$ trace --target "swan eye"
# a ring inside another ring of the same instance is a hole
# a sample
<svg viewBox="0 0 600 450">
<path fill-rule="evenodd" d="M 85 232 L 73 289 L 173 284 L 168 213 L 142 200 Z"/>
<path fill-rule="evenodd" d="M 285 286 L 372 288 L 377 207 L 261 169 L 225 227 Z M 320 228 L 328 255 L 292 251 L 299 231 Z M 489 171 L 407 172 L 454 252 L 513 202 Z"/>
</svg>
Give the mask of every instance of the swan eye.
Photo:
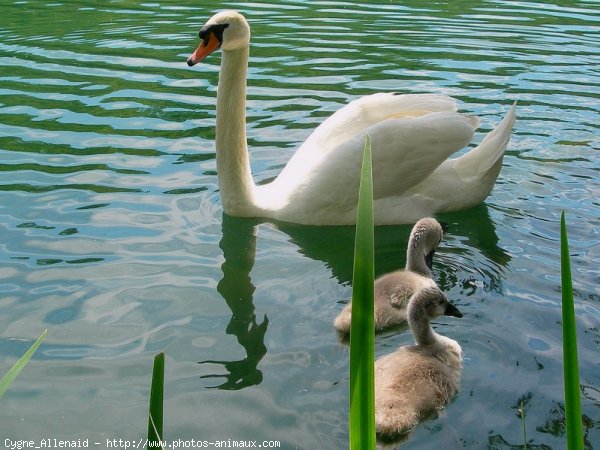
<svg viewBox="0 0 600 450">
<path fill-rule="evenodd" d="M 211 25 L 207 25 L 202 28 L 199 32 L 199 36 L 202 40 L 205 46 L 207 45 L 210 38 L 211 32 L 218 39 L 219 43 L 222 43 L 224 30 L 229 27 L 229 24 L 215 24 Z"/>
</svg>

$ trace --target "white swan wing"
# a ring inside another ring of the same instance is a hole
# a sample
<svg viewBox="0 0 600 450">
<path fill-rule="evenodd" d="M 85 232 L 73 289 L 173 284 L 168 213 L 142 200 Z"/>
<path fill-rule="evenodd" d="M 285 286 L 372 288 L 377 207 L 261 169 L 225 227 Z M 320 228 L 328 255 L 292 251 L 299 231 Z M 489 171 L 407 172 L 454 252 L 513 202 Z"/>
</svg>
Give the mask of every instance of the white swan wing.
<svg viewBox="0 0 600 450">
<path fill-rule="evenodd" d="M 413 193 L 423 197 L 430 198 L 432 203 L 436 204 L 435 209 L 442 212 L 461 209 L 481 203 L 490 193 L 501 169 L 503 156 L 510 139 L 513 126 L 515 122 L 516 102 L 509 110 L 503 120 L 489 133 L 485 137 L 480 144 L 467 153 L 457 158 L 448 160 L 443 163 L 420 185 L 416 186 Z"/>
<path fill-rule="evenodd" d="M 440 112 L 426 112 L 416 116 L 402 115 L 398 118 L 391 114 L 383 115 L 384 120 L 371 124 L 368 128 L 356 129 L 352 137 L 340 141 L 339 136 L 347 137 L 347 130 L 334 128 L 319 127 L 319 142 L 328 142 L 328 148 L 302 146 L 302 152 L 297 152 L 276 180 L 270 186 L 280 199 L 286 198 L 285 205 L 277 205 L 292 211 L 309 209 L 324 215 L 329 214 L 334 210 L 343 211 L 353 210 L 356 204 L 362 155 L 366 133 L 371 137 L 373 155 L 374 199 L 400 195 L 409 188 L 419 183 L 435 170 L 447 157 L 470 142 L 478 120 L 447 110 Z M 327 137 L 326 131 L 332 134 Z"/>
<path fill-rule="evenodd" d="M 295 154 L 301 157 L 314 152 L 326 153 L 335 148 L 341 143 L 350 139 L 366 129 L 378 123 L 391 118 L 397 118 L 414 117 L 426 114 L 430 112 L 451 111 L 457 111 L 456 101 L 450 97 L 438 94 L 409 94 L 377 93 L 354 100 L 336 112 L 319 125 Z"/>
<path fill-rule="evenodd" d="M 371 138 L 373 155 L 373 196 L 377 199 L 400 194 L 422 181 L 429 175 L 452 154 L 469 144 L 472 139 L 478 121 L 454 112 L 434 112 L 420 117 L 405 119 L 390 119 L 373 126 L 366 131 Z M 364 136 L 359 136 L 357 144 L 361 144 L 358 154 L 362 157 L 362 147 L 364 147 Z"/>
<path fill-rule="evenodd" d="M 377 223 L 394 223 L 411 222 L 423 217 L 442 212 L 454 211 L 472 207 L 484 201 L 491 191 L 502 166 L 503 156 L 511 135 L 512 128 L 515 122 L 515 104 L 510 109 L 503 120 L 473 149 L 457 158 L 449 159 L 443 162 L 438 168 L 419 184 L 412 187 L 399 196 L 393 196 L 377 200 L 375 204 Z"/>
</svg>

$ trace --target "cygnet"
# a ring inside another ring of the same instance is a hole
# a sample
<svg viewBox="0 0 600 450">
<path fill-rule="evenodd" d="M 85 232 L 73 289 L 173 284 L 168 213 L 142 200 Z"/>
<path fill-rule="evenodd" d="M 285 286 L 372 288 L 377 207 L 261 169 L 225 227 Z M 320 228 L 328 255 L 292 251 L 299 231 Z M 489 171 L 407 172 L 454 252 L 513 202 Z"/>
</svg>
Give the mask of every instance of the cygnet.
<svg viewBox="0 0 600 450">
<path fill-rule="evenodd" d="M 424 418 L 447 404 L 459 390 L 462 370 L 462 351 L 458 342 L 434 332 L 429 322 L 442 314 L 462 318 L 462 313 L 449 301 L 444 293 L 437 287 L 427 287 L 419 290 L 409 298 L 408 311 L 408 322 L 416 344 L 399 347 L 397 351 L 382 357 L 375 362 L 375 419 L 377 435 L 381 438 L 393 438 L 410 431 Z"/>
<path fill-rule="evenodd" d="M 436 283 L 432 279 L 431 271 L 434 254 L 438 247 L 443 235 L 442 226 L 433 218 L 423 218 L 414 225 L 408 241 L 406 264 L 405 269 L 392 272 L 379 277 L 374 283 L 374 297 L 375 331 L 381 331 L 390 327 L 406 323 L 407 319 L 407 306 L 409 297 L 419 289 L 425 287 L 436 287 Z M 334 321 L 334 327 L 343 335 L 350 333 L 351 313 L 351 303 L 348 303 Z"/>
</svg>

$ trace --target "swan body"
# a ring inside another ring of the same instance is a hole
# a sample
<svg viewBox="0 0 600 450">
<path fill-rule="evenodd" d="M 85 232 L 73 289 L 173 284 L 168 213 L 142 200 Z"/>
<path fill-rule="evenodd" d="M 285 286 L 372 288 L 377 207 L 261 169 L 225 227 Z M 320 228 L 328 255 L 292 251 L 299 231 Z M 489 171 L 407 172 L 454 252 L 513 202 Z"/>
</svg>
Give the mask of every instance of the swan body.
<svg viewBox="0 0 600 450">
<path fill-rule="evenodd" d="M 400 347 L 397 351 L 382 357 L 375 362 L 375 421 L 377 434 L 381 437 L 388 438 L 396 437 L 413 429 L 422 419 L 446 405 L 459 390 L 462 371 L 462 351 L 458 342 L 434 332 L 430 324 L 431 320 L 442 315 L 462 317 L 460 311 L 450 303 L 443 292 L 437 288 L 424 288 L 416 292 L 409 300 L 408 319 L 416 344 Z"/>
<path fill-rule="evenodd" d="M 375 330 L 378 331 L 407 322 L 407 307 L 409 298 L 418 290 L 426 287 L 435 288 L 437 284 L 433 281 L 431 272 L 433 256 L 438 247 L 443 235 L 442 226 L 433 218 L 425 218 L 418 221 L 414 226 L 409 237 L 405 269 L 392 272 L 379 277 L 374 283 L 374 300 Z M 350 333 L 352 303 L 348 303 L 334 321 L 334 327 L 343 335 Z"/>
<path fill-rule="evenodd" d="M 200 30 L 201 44 L 188 59 L 188 65 L 192 66 L 217 49 L 223 50 L 217 95 L 216 154 L 220 193 L 224 212 L 234 216 L 270 218 L 290 222 L 314 225 L 342 225 L 355 223 L 362 156 L 366 133 L 370 136 L 372 144 L 375 224 L 411 223 L 427 215 L 469 208 L 482 202 L 489 194 L 500 170 L 515 116 L 513 105 L 504 120 L 474 149 L 455 159 L 447 158 L 470 142 L 479 123 L 478 119 L 458 114 L 456 100 L 443 95 L 377 93 L 353 101 L 325 120 L 299 148 L 277 178 L 268 184 L 256 185 L 252 179 L 246 137 L 246 85 L 250 35 L 250 29 L 245 17 L 234 11 L 223 11 L 213 16 Z"/>
</svg>

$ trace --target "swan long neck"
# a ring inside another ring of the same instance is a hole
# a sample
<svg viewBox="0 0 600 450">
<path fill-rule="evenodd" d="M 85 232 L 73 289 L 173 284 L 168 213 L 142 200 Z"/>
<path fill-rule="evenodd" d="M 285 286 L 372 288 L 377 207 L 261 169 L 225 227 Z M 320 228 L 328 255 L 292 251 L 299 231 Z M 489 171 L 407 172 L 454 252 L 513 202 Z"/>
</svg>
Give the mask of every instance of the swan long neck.
<svg viewBox="0 0 600 450">
<path fill-rule="evenodd" d="M 255 185 L 252 178 L 246 138 L 246 85 L 249 51 L 250 47 L 246 46 L 235 50 L 223 51 L 217 94 L 216 144 L 216 159 L 220 193 L 224 211 L 228 214 L 236 216 L 246 216 L 255 214 Z"/>
<path fill-rule="evenodd" d="M 415 341 L 417 345 L 431 345 L 438 342 L 437 335 L 433 330 L 430 324 L 430 320 L 427 317 L 424 310 L 417 305 L 414 307 L 408 309 L 408 322 Z"/>
</svg>

